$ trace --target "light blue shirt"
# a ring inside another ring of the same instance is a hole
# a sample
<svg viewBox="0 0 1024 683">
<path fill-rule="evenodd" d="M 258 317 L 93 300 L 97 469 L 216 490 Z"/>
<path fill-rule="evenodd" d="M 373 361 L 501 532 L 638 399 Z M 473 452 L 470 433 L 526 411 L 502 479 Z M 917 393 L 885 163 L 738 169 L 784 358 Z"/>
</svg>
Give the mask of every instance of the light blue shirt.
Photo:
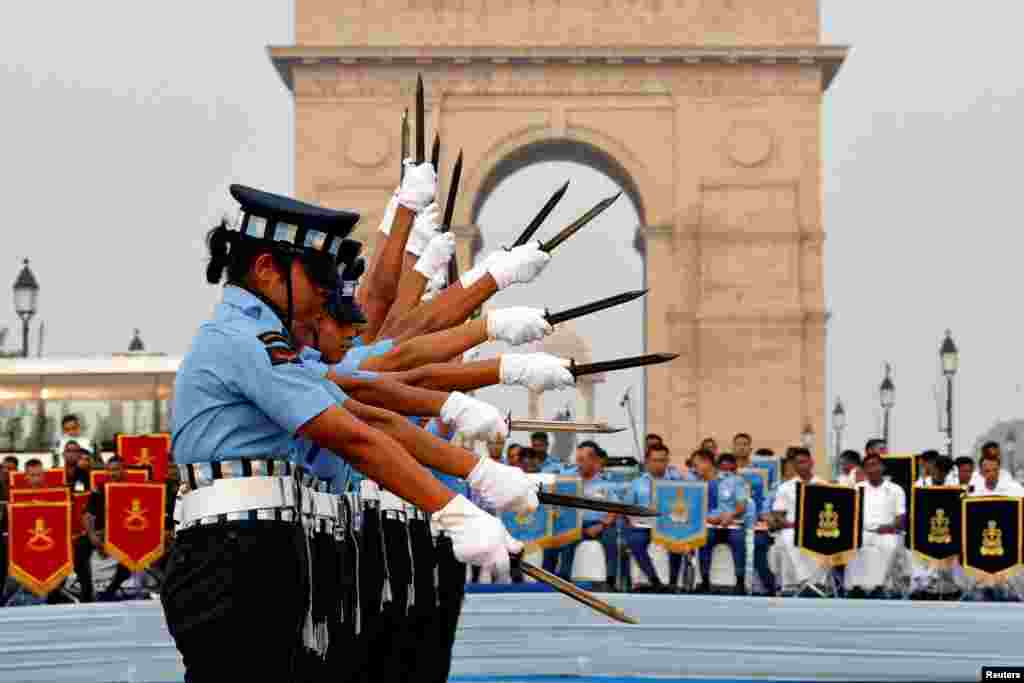
<svg viewBox="0 0 1024 683">
<path fill-rule="evenodd" d="M 336 375 L 344 377 L 348 376 L 357 379 L 373 380 L 377 378 L 380 374 L 375 372 L 358 370 L 357 365 L 349 361 L 347 356 L 339 363 L 332 365 L 325 363 L 319 350 L 307 346 L 300 350 L 300 357 L 304 364 L 319 377 L 325 377 L 332 369 Z"/>
<path fill-rule="evenodd" d="M 619 492 L 618 487 L 613 483 L 595 476 L 592 480 L 583 480 L 583 495 L 587 497 L 599 498 L 611 501 L 622 502 L 622 497 Z M 598 511 L 587 510 L 582 512 L 582 523 L 583 527 L 591 526 L 603 520 L 608 514 Z"/>
<path fill-rule="evenodd" d="M 723 513 L 731 513 L 735 514 L 739 504 L 745 504 L 749 508 L 753 508 L 748 503 L 749 496 L 748 488 L 744 479 L 736 474 L 728 473 L 721 473 L 714 481 L 717 489 L 716 508 L 710 512 L 710 516 L 717 516 Z"/>
<path fill-rule="evenodd" d="M 394 347 L 394 340 L 390 339 L 384 339 L 368 345 L 360 343 L 349 349 L 339 366 L 343 366 L 347 368 L 351 368 L 351 371 L 358 370 L 362 363 L 370 358 L 383 355 L 391 351 Z"/>
<path fill-rule="evenodd" d="M 651 507 L 653 502 L 652 495 L 652 482 L 656 479 L 649 473 L 645 472 L 631 482 L 626 494 L 623 502 L 646 507 Z M 668 480 L 683 480 L 681 473 L 677 470 L 669 469 L 661 479 Z"/>
<path fill-rule="evenodd" d="M 269 306 L 250 292 L 235 286 L 225 286 L 222 302 L 215 307 L 214 318 L 201 325 L 176 375 L 173 409 L 172 439 L 176 462 L 183 464 L 239 459 L 296 456 L 295 435 L 302 426 L 338 402 L 327 382 L 309 371 L 289 344 L 279 317 Z"/>
</svg>

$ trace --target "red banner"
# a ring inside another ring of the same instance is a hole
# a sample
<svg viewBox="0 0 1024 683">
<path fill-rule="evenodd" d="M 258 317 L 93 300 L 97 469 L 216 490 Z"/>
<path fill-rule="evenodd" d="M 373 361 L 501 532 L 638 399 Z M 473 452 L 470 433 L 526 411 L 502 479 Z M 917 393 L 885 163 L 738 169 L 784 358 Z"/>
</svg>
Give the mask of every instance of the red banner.
<svg viewBox="0 0 1024 683">
<path fill-rule="evenodd" d="M 73 539 L 77 539 L 85 533 L 85 527 L 83 517 L 89 500 L 91 496 L 90 492 L 73 493 L 72 502 L 71 533 Z"/>
<path fill-rule="evenodd" d="M 144 483 L 148 481 L 148 471 L 143 469 L 133 468 L 123 468 L 123 481 L 133 483 Z M 110 474 L 108 470 L 103 469 L 90 471 L 90 486 L 91 490 L 98 490 L 109 481 Z"/>
<path fill-rule="evenodd" d="M 60 487 L 66 485 L 65 469 L 60 468 L 49 469 L 44 471 L 44 484 L 46 488 Z M 23 471 L 19 472 L 9 472 L 10 490 L 28 488 L 29 486 L 26 472 Z"/>
<path fill-rule="evenodd" d="M 129 467 L 150 467 L 152 471 L 152 481 L 162 482 L 166 480 L 168 471 L 171 442 L 171 434 L 162 433 L 145 435 L 118 435 L 116 447 L 117 452 L 125 465 Z"/>
<path fill-rule="evenodd" d="M 38 502 L 61 503 L 70 503 L 70 492 L 68 488 L 64 487 L 59 488 L 19 489 L 10 491 L 10 503 L 33 503 Z"/>
<path fill-rule="evenodd" d="M 105 550 L 131 571 L 141 571 L 164 554 L 164 531 L 166 488 L 163 483 L 124 483 L 110 482 L 105 489 L 106 514 L 105 527 Z"/>
<path fill-rule="evenodd" d="M 71 518 L 71 506 L 67 503 L 12 503 L 8 509 L 9 574 L 28 590 L 41 597 L 45 596 L 57 588 L 72 571 Z"/>
</svg>

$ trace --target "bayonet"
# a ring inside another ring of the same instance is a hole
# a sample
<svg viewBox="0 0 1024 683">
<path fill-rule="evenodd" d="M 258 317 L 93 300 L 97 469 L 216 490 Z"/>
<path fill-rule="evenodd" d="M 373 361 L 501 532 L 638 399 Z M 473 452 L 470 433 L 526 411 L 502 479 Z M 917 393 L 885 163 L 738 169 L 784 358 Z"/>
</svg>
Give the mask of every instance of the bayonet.
<svg viewBox="0 0 1024 683">
<path fill-rule="evenodd" d="M 440 134 L 435 132 L 435 137 L 433 143 L 431 158 L 431 163 L 435 173 L 436 174 L 439 168 L 440 150 Z"/>
<path fill-rule="evenodd" d="M 549 241 L 541 245 L 540 249 L 549 253 L 556 247 L 573 235 L 605 210 L 621 196 L 622 192 L 620 192 L 599 202 L 592 208 L 575 221 L 561 231 Z"/>
<path fill-rule="evenodd" d="M 569 185 L 568 179 L 552 196 L 544 205 L 535 217 L 511 246 L 510 248 L 518 247 L 527 244 L 546 218 L 565 195 Z"/>
<path fill-rule="evenodd" d="M 553 420 L 519 419 L 513 419 L 509 417 L 506 421 L 510 431 L 585 433 L 592 433 L 609 434 L 618 433 L 625 430 L 625 428 L 609 426 L 606 422 L 580 422 Z"/>
<path fill-rule="evenodd" d="M 408 109 L 406 108 L 403 113 L 401 125 L 400 160 L 400 179 L 404 179 L 405 167 L 404 163 L 409 154 L 409 136 Z"/>
<path fill-rule="evenodd" d="M 667 353 L 656 353 L 578 365 L 573 361 L 569 368 L 574 377 L 637 367 L 668 362 L 678 358 L 679 354 Z"/>
<path fill-rule="evenodd" d="M 628 624 L 639 624 L 636 620 L 621 610 L 601 600 L 592 594 L 524 560 L 518 554 L 511 556 L 512 566 L 518 566 L 525 574 L 538 581 L 547 585 L 566 596 L 614 620 Z"/>
<path fill-rule="evenodd" d="M 540 490 L 537 494 L 539 502 L 542 504 L 574 508 L 632 516 L 647 517 L 656 517 L 660 515 L 656 510 L 642 506 L 615 502 L 601 499 L 554 493 Z"/>
<path fill-rule="evenodd" d="M 422 164 L 425 160 L 425 113 L 424 90 L 422 75 L 418 75 L 417 84 L 415 111 L 416 121 L 416 155 L 415 160 L 416 164 Z"/>
<path fill-rule="evenodd" d="M 555 313 L 546 313 L 545 317 L 548 323 L 553 325 L 626 303 L 647 294 L 648 289 L 627 292 Z"/>
</svg>

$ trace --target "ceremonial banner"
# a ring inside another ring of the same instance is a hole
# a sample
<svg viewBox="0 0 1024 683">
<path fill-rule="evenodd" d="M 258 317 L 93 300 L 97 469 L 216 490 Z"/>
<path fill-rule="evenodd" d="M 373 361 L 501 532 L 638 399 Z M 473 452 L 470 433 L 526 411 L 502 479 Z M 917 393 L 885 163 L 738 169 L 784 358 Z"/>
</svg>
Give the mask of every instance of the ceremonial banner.
<svg viewBox="0 0 1024 683">
<path fill-rule="evenodd" d="M 73 567 L 70 524 L 71 508 L 70 503 L 40 502 L 36 503 L 16 503 L 8 506 L 9 575 L 28 590 L 40 597 L 44 597 L 58 587 L 71 572 Z"/>
<path fill-rule="evenodd" d="M 687 481 L 658 479 L 652 481 L 652 506 L 659 512 L 659 516 L 653 520 L 652 541 L 664 547 L 671 553 L 679 553 L 691 551 L 705 545 L 707 540 L 708 488 L 707 483 L 702 481 Z"/>
<path fill-rule="evenodd" d="M 147 470 L 136 468 L 123 468 L 123 481 L 131 483 L 144 483 L 149 481 L 149 474 Z M 91 490 L 98 490 L 109 481 L 110 474 L 108 470 L 104 469 L 90 471 L 90 486 Z"/>
<path fill-rule="evenodd" d="M 965 572 L 982 583 L 1001 583 L 1019 571 L 1022 560 L 1022 500 L 1017 498 L 989 496 L 965 498 L 961 501 L 962 509 L 961 545 L 962 563 Z"/>
<path fill-rule="evenodd" d="M 10 503 L 70 503 L 70 492 L 68 488 L 64 487 L 58 487 L 54 488 L 26 489 L 19 489 L 10 491 Z"/>
<path fill-rule="evenodd" d="M 751 499 L 756 503 L 755 518 L 757 518 L 764 507 L 764 503 L 766 492 L 768 488 L 767 484 L 768 474 L 767 470 L 757 467 L 739 469 L 739 475 L 746 481 Z"/>
<path fill-rule="evenodd" d="M 128 467 L 151 467 L 153 481 L 161 482 L 166 480 L 169 466 L 169 457 L 171 445 L 171 435 L 165 433 L 142 435 L 118 435 L 116 449 L 123 463 Z"/>
<path fill-rule="evenodd" d="M 62 468 L 49 469 L 44 471 L 44 487 L 51 488 L 65 486 L 66 482 L 65 470 Z M 9 472 L 9 482 L 11 490 L 28 488 L 27 472 Z"/>
<path fill-rule="evenodd" d="M 72 538 L 76 539 L 85 533 L 85 527 L 83 517 L 89 500 L 91 496 L 90 492 L 74 493 L 71 501 L 72 507 L 71 526 Z"/>
<path fill-rule="evenodd" d="M 797 482 L 797 506 L 795 524 L 796 544 L 804 553 L 813 557 L 821 564 L 841 566 L 853 559 L 862 544 L 863 515 L 863 489 L 831 484 L 817 484 L 807 485 Z"/>
<path fill-rule="evenodd" d="M 902 488 L 908 501 L 912 499 L 912 487 L 917 478 L 917 470 L 915 456 L 907 455 L 888 454 L 881 457 L 884 468 L 884 476 Z"/>
<path fill-rule="evenodd" d="M 765 490 L 770 490 L 781 479 L 781 464 L 780 459 L 776 456 L 766 456 L 752 455 L 750 460 L 752 468 L 756 468 L 764 470 L 767 476 Z"/>
<path fill-rule="evenodd" d="M 534 512 L 501 512 L 501 519 L 506 528 L 512 536 L 524 544 L 524 553 L 529 553 L 544 548 L 550 547 L 551 533 L 551 512 L 554 507 L 541 504 Z M 548 491 L 554 490 L 554 486 L 544 485 L 542 489 Z"/>
<path fill-rule="evenodd" d="M 915 556 L 930 567 L 937 568 L 948 568 L 955 564 L 959 558 L 961 546 L 961 499 L 963 492 L 959 487 L 932 487 L 926 488 L 914 487 L 910 507 L 910 529 L 908 546 Z"/>
<path fill-rule="evenodd" d="M 105 488 L 106 517 L 105 522 L 105 551 L 133 572 L 143 570 L 165 553 L 164 542 L 166 487 L 160 483 L 135 483 L 109 482 Z"/>
</svg>

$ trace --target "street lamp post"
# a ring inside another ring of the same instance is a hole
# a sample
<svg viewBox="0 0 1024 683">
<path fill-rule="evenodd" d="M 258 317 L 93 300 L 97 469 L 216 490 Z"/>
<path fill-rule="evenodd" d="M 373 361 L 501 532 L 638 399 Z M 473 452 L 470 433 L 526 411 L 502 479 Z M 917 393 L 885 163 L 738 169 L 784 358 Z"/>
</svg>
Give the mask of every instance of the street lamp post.
<svg viewBox="0 0 1024 683">
<path fill-rule="evenodd" d="M 17 314 L 21 319 L 23 324 L 23 333 L 22 356 L 28 358 L 29 350 L 29 328 L 31 319 L 37 313 L 38 296 L 40 288 L 38 282 L 29 267 L 29 259 L 24 259 L 23 266 L 13 285 L 15 310 Z"/>
<path fill-rule="evenodd" d="M 842 433 L 846 425 L 846 413 L 840 398 L 837 397 L 835 407 L 832 413 L 832 425 L 835 437 L 833 464 L 833 478 L 838 480 L 840 464 L 840 458 L 842 451 Z"/>
<path fill-rule="evenodd" d="M 880 386 L 880 401 L 883 412 L 883 438 L 888 446 L 890 437 L 890 415 L 895 402 L 894 384 L 891 377 L 891 364 L 885 363 L 885 376 Z"/>
<path fill-rule="evenodd" d="M 947 383 L 946 400 L 946 438 L 947 454 L 951 459 L 953 455 L 953 379 L 958 369 L 959 355 L 958 350 L 951 336 L 951 331 L 947 329 L 945 333 L 945 337 L 940 348 L 940 357 L 942 365 L 942 371 Z"/>
<path fill-rule="evenodd" d="M 1016 476 L 1016 469 L 1015 455 L 1017 444 L 1017 437 L 1015 428 L 1011 426 L 1007 434 L 1004 445 L 1004 450 L 1007 456 L 1005 463 L 1007 471 Z"/>
</svg>

